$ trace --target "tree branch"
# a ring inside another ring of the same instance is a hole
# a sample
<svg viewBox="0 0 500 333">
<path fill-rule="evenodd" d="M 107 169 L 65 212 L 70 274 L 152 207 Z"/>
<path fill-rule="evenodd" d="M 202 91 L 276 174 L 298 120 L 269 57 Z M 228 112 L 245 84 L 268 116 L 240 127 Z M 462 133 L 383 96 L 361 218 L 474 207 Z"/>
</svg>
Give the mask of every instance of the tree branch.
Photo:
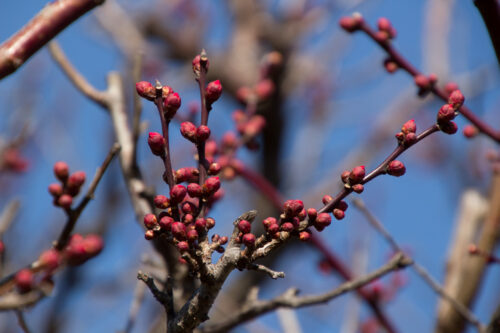
<svg viewBox="0 0 500 333">
<path fill-rule="evenodd" d="M 489 34 L 497 59 L 500 65 L 500 6 L 497 0 L 474 0 L 474 3 L 481 15 Z"/>
</svg>

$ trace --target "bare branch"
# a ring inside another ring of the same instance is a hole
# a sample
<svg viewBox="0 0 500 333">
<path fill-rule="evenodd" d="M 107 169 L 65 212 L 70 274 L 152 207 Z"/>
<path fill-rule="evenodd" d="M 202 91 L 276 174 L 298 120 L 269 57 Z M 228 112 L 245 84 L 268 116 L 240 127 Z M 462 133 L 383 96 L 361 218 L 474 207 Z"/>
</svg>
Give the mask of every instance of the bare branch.
<svg viewBox="0 0 500 333">
<path fill-rule="evenodd" d="M 3 210 L 1 215 L 0 216 L 0 236 L 2 236 L 6 231 L 7 230 L 17 214 L 18 211 L 20 207 L 20 203 L 19 200 L 15 199 L 15 200 L 10 201 L 7 205 Z"/>
<path fill-rule="evenodd" d="M 62 49 L 56 41 L 51 41 L 48 46 L 50 53 L 53 58 L 76 88 L 81 91 L 84 95 L 95 102 L 102 107 L 106 108 L 106 104 L 107 100 L 104 92 L 98 90 L 89 83 L 68 60 Z"/>
<path fill-rule="evenodd" d="M 350 291 L 355 290 L 369 283 L 374 280 L 391 272 L 405 267 L 411 265 L 412 261 L 407 258 L 404 254 L 400 252 L 393 257 L 390 262 L 373 272 L 362 277 L 344 283 L 340 286 L 324 294 L 298 297 L 298 289 L 292 288 L 281 295 L 271 300 L 265 301 L 256 301 L 246 305 L 237 314 L 222 322 L 205 327 L 202 331 L 211 333 L 220 332 L 226 332 L 240 324 L 264 314 L 275 310 L 282 307 L 289 308 L 297 308 L 326 303 L 333 299 Z"/>
<path fill-rule="evenodd" d="M 474 0 L 475 5 L 479 11 L 488 30 L 489 35 L 496 54 L 497 60 L 500 64 L 500 5 L 497 0 Z"/>
<path fill-rule="evenodd" d="M 283 278 L 285 277 L 285 273 L 283 272 L 279 272 L 272 270 L 269 268 L 263 265 L 259 264 L 251 264 L 246 267 L 249 269 L 255 270 L 263 272 L 267 274 L 273 279 Z"/>
<path fill-rule="evenodd" d="M 49 2 L 36 16 L 14 35 L 0 46 L 0 79 L 4 78 L 15 71 L 28 59 L 36 52 L 65 28 L 87 12 L 104 2 L 104 0 L 60 0 Z"/>
</svg>

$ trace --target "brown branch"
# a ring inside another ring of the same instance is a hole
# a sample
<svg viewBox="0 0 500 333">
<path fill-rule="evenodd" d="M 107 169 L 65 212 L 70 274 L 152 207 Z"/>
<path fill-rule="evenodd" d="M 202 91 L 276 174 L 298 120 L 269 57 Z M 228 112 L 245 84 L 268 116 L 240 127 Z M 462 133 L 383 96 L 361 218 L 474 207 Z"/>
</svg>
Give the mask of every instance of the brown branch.
<svg viewBox="0 0 500 333">
<path fill-rule="evenodd" d="M 481 15 L 487 29 L 494 49 L 496 54 L 497 60 L 500 65 L 500 5 L 498 0 L 474 0 L 474 3 Z"/>
<path fill-rule="evenodd" d="M 20 310 L 15 310 L 15 313 L 18 320 L 18 323 L 20 327 L 23 331 L 25 333 L 29 333 L 31 332 L 24 317 L 24 313 Z"/>
<path fill-rule="evenodd" d="M 438 282 L 429 274 L 425 268 L 412 259 L 408 259 L 412 262 L 410 264 L 421 278 L 442 298 L 449 302 L 458 313 L 465 319 L 471 323 L 477 328 L 478 332 L 484 331 L 482 325 L 475 315 L 465 306 L 446 292 L 444 288 L 440 286 Z M 357 198 L 353 200 L 353 205 L 364 215 L 366 219 L 373 228 L 382 235 L 382 236 L 390 245 L 394 251 L 402 252 L 402 248 L 398 244 L 392 236 L 378 219 L 374 216 L 361 199 Z"/>
<path fill-rule="evenodd" d="M 373 272 L 362 277 L 344 283 L 340 286 L 324 294 L 298 297 L 298 289 L 292 288 L 281 295 L 271 300 L 265 301 L 261 301 L 257 300 L 246 305 L 236 314 L 230 318 L 220 323 L 211 325 L 201 330 L 209 333 L 222 332 L 226 332 L 240 324 L 282 307 L 291 308 L 297 308 L 326 303 L 333 299 L 346 293 L 358 289 L 374 280 L 391 272 L 406 267 L 412 263 L 404 254 L 400 252 L 393 257 L 390 262 Z"/>
<path fill-rule="evenodd" d="M 102 107 L 106 107 L 106 96 L 104 92 L 98 90 L 94 87 L 86 80 L 84 76 L 79 73 L 69 61 L 63 51 L 59 45 L 56 41 L 51 41 L 48 45 L 49 50 L 51 55 L 56 62 L 61 68 L 68 78 L 75 86 L 79 90 L 88 98 L 92 100 Z"/>
<path fill-rule="evenodd" d="M 4 78 L 15 71 L 36 52 L 70 24 L 89 11 L 100 4 L 104 3 L 104 0 L 57 0 L 49 3 L 29 22 L 20 30 L 0 46 L 0 79 Z"/>
</svg>

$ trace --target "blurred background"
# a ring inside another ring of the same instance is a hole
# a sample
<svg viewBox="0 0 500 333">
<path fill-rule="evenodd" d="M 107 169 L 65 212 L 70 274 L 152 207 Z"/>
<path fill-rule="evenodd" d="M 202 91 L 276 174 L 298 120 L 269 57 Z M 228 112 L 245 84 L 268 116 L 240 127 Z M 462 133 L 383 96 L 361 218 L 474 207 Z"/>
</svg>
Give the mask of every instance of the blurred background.
<svg viewBox="0 0 500 333">
<path fill-rule="evenodd" d="M 349 34 L 339 28 L 338 19 L 358 11 L 373 28 L 379 17 L 389 18 L 398 33 L 393 45 L 424 73 L 437 73 L 439 86 L 451 81 L 457 82 L 472 110 L 495 128 L 500 128 L 497 60 L 482 20 L 472 1 L 295 0 L 290 1 L 108 1 L 70 26 L 56 38 L 75 67 L 96 87 L 105 90 L 107 73 L 119 70 L 126 79 L 126 92 L 131 103 L 136 89 L 131 78 L 132 62 L 139 50 L 143 55 L 142 79 L 154 82 L 155 78 L 177 91 L 183 100 L 179 113 L 187 115 L 199 106 L 198 88 L 191 70 L 191 59 L 204 48 L 210 58 L 210 79 L 220 79 L 224 92 L 211 113 L 209 124 L 216 139 L 234 127 L 230 112 L 243 107 L 236 97 L 239 88 L 252 87 L 261 80 L 261 67 L 270 51 L 280 52 L 283 63 L 271 77 L 276 90 L 257 110 L 267 118 L 267 128 L 259 139 L 260 151 L 240 150 L 238 157 L 278 187 L 286 199 L 303 199 L 307 207 L 321 208 L 321 196 L 339 192 L 339 173 L 360 164 L 373 169 L 397 146 L 394 136 L 406 120 L 415 119 L 418 132 L 431 125 L 442 102 L 430 95 L 419 99 L 412 77 L 401 71 L 388 75 L 382 64 L 386 54 L 362 33 Z M 27 164 L 14 170 L 5 168 L 0 171 L 0 210 L 16 197 L 22 204 L 14 223 L 3 237 L 6 247 L 2 274 L 8 274 L 33 261 L 56 238 L 66 219 L 62 211 L 54 207 L 46 186 L 55 181 L 51 167 L 57 160 L 67 161 L 72 171 L 84 170 L 90 179 L 113 143 L 114 135 L 108 114 L 79 93 L 56 66 L 45 47 L 18 71 L 0 82 L 0 137 L 3 143 L 20 138 L 19 152 Z M 458 116 L 459 133 L 451 136 L 438 132 L 409 150 L 401 158 L 408 171 L 402 178 L 382 176 L 367 184 L 361 198 L 401 245 L 439 281 L 443 281 L 448 247 L 455 228 L 461 195 L 470 188 L 487 197 L 492 171 L 488 157 L 496 147 L 486 136 L 468 140 L 461 133 L 466 121 Z M 77 233 L 102 233 L 106 245 L 102 254 L 81 266 L 64 270 L 56 276 L 54 294 L 26 312 L 26 321 L 37 332 L 114 332 L 124 330 L 137 282 L 136 271 L 155 256 L 134 216 L 117 161 L 114 161 L 77 225 Z M 260 284 L 260 298 L 270 298 L 295 285 L 304 293 L 321 293 L 343 282 L 314 247 L 303 243 L 286 246 L 270 262 L 270 268 L 286 272 L 286 278 L 277 281 L 243 272 L 233 273 L 210 317 L 227 317 L 234 301 L 243 298 L 250 284 Z M 400 332 L 429 332 L 434 328 L 438 296 L 409 269 L 365 287 L 381 290 L 383 309 Z M 351 204 L 343 221 L 336 221 L 318 236 L 359 276 L 380 266 L 391 256 L 391 249 Z M 353 293 L 325 305 L 292 311 L 302 332 L 374 332 L 372 311 Z M 257 208 L 259 221 L 276 213 L 267 200 L 241 179 L 223 181 L 225 196 L 210 213 L 218 221 L 214 232 L 229 235 L 231 221 L 245 211 Z M 153 104 L 143 103 L 144 132 L 139 140 L 139 160 L 146 182 L 160 194 L 166 194 L 161 161 L 152 156 L 147 145 L 147 132 L 161 129 Z M 0 1 L 0 40 L 6 40 L 46 5 L 46 1 Z M 472 311 L 485 323 L 498 303 L 499 266 L 490 266 Z M 282 320 L 289 315 L 272 313 L 237 328 L 236 332 L 287 332 Z M 147 290 L 133 332 L 147 332 L 163 310 Z M 191 144 L 181 138 L 176 122 L 172 134 L 173 167 L 195 166 Z M 0 332 L 19 332 L 14 313 L 0 313 Z"/>
</svg>

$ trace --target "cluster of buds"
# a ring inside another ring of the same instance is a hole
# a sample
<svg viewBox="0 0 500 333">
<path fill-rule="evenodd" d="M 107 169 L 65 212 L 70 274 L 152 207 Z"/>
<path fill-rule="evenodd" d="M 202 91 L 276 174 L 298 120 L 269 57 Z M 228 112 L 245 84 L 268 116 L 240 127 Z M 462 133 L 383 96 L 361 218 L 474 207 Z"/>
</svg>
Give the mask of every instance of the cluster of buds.
<svg viewBox="0 0 500 333">
<path fill-rule="evenodd" d="M 383 18 L 379 18 L 378 23 L 377 21 L 378 30 L 376 34 L 376 37 L 379 42 L 386 42 L 396 37 L 396 31 L 389 20 L 386 18 L 381 17 Z"/>
<path fill-rule="evenodd" d="M 157 90 L 161 89 L 161 95 L 162 101 L 161 105 L 166 120 L 171 120 L 175 115 L 177 111 L 181 105 L 181 99 L 178 93 L 174 92 L 172 88 L 168 86 L 161 86 L 158 88 L 154 86 L 149 82 L 145 81 L 141 81 L 136 83 L 136 90 L 138 95 L 150 101 L 154 101 L 157 96 Z"/>
<path fill-rule="evenodd" d="M 403 125 L 400 132 L 395 135 L 396 139 L 397 139 L 399 144 L 408 147 L 414 144 L 417 140 L 416 130 L 417 130 L 415 122 L 413 119 L 412 119 L 403 124 Z"/>
<path fill-rule="evenodd" d="M 364 20 L 360 13 L 357 13 L 357 12 L 352 14 L 352 16 L 346 16 L 342 17 L 339 21 L 339 25 L 346 31 L 351 33 L 361 29 L 361 27 L 364 22 Z"/>
<path fill-rule="evenodd" d="M 418 96 L 423 97 L 427 95 L 430 91 L 432 87 L 436 84 L 438 78 L 435 74 L 431 73 L 428 77 L 422 74 L 419 74 L 414 77 L 414 81 L 419 90 L 418 91 Z"/>
<path fill-rule="evenodd" d="M 238 237 L 237 235 L 236 241 L 242 243 L 249 248 L 254 248 L 256 239 L 255 234 L 251 233 L 251 222 L 246 220 L 240 220 L 237 225 L 239 232 Z"/>
<path fill-rule="evenodd" d="M 5 170 L 17 173 L 24 172 L 28 167 L 28 160 L 21 156 L 19 149 L 15 147 L 11 147 L 2 150 L 0 158 L 0 170 Z"/>
<path fill-rule="evenodd" d="M 30 291 L 37 287 L 42 282 L 49 281 L 54 272 L 63 264 L 74 265 L 80 265 L 99 254 L 103 248 L 103 241 L 100 236 L 91 234 L 84 237 L 78 234 L 73 234 L 66 247 L 61 251 L 54 249 L 47 250 L 41 253 L 37 262 L 33 268 L 26 268 L 21 270 L 15 275 L 14 279 L 17 290 L 21 293 L 25 293 Z"/>
<path fill-rule="evenodd" d="M 300 239 L 305 241 L 310 238 L 310 231 L 305 231 L 299 232 L 300 222 L 302 221 L 307 217 L 307 213 L 301 200 L 286 200 L 283 206 L 283 212 L 280 216 L 278 221 L 275 217 L 269 217 L 263 220 L 264 227 L 269 235 L 273 238 L 280 239 L 280 232 L 285 232 L 294 234 L 298 234 Z"/>
<path fill-rule="evenodd" d="M 245 104 L 266 100 L 271 96 L 275 89 L 275 86 L 272 80 L 268 78 L 263 78 L 254 85 L 255 86 L 250 87 L 246 86 L 240 87 L 237 91 L 236 95 L 239 101 Z"/>
<path fill-rule="evenodd" d="M 70 209 L 73 202 L 73 198 L 77 196 L 86 178 L 85 172 L 81 171 L 77 171 L 71 174 L 70 175 L 68 165 L 64 162 L 59 161 L 54 164 L 54 173 L 56 177 L 61 183 L 53 183 L 48 186 L 49 193 L 54 197 L 54 205 L 61 207 L 67 210 Z"/>
<path fill-rule="evenodd" d="M 260 115 L 247 115 L 244 111 L 240 110 L 235 110 L 232 114 L 233 121 L 235 122 L 236 129 L 239 134 L 242 138 L 242 140 L 249 149 L 255 149 L 258 147 L 257 143 L 256 138 L 262 131 L 265 126 L 266 122 L 265 118 Z"/>
<path fill-rule="evenodd" d="M 463 105 L 465 99 L 463 95 L 459 90 L 454 90 L 449 96 L 448 100 L 448 104 L 443 105 L 438 112 L 437 117 L 437 123 L 441 131 L 448 134 L 452 134 L 456 133 L 458 128 L 455 122 L 451 121 L 456 117 L 458 109 Z"/>
<path fill-rule="evenodd" d="M 180 130 L 183 137 L 192 142 L 196 144 L 200 144 L 206 142 L 210 136 L 211 132 L 210 128 L 205 125 L 201 125 L 197 127 L 192 123 L 188 121 L 181 123 Z"/>
<path fill-rule="evenodd" d="M 363 166 L 356 166 L 356 167 L 351 170 L 352 171 L 346 170 L 341 174 L 341 179 L 344 184 L 345 187 L 348 188 L 352 189 L 354 192 L 358 193 L 362 193 L 365 187 L 361 184 L 365 176 L 365 167 Z"/>
</svg>

